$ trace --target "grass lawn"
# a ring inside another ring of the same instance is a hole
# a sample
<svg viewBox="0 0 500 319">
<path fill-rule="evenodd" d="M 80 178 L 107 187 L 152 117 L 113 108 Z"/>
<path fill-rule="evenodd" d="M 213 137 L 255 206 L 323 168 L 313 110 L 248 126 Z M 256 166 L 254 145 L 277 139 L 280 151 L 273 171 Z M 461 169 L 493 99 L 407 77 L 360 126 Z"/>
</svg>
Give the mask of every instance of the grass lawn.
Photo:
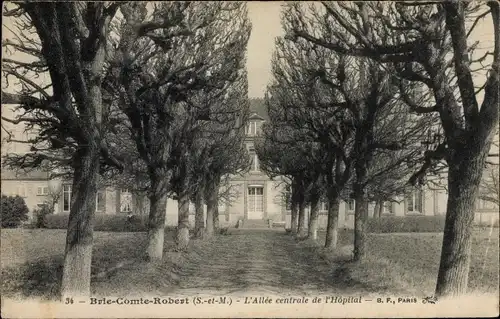
<svg viewBox="0 0 500 319">
<path fill-rule="evenodd" d="M 368 234 L 368 257 L 363 263 L 352 263 L 347 259 L 352 250 L 352 231 L 341 231 L 339 249 L 334 252 L 324 250 L 318 242 L 298 242 L 281 232 L 233 230 L 226 236 L 218 236 L 209 241 L 197 240 L 191 241 L 187 254 L 172 252 L 173 242 L 173 231 L 169 229 L 166 233 L 164 259 L 158 263 L 147 263 L 142 260 L 147 235 L 141 232 L 125 233 L 95 232 L 91 287 L 93 295 L 124 296 L 129 294 L 154 293 L 164 295 L 184 289 L 194 291 L 224 287 L 242 290 L 255 284 L 267 286 L 279 292 L 285 288 L 299 291 L 300 285 L 314 289 L 324 288 L 337 293 L 350 293 L 372 291 L 378 293 L 402 293 L 415 296 L 433 295 L 439 262 L 442 233 Z M 55 299 L 59 290 L 61 277 L 65 235 L 65 230 L 1 229 L 2 297 L 32 297 L 46 299 Z M 471 290 L 490 293 L 498 291 L 498 260 L 499 248 L 498 229 L 494 229 L 491 233 L 487 230 L 475 230 L 474 235 L 469 285 Z M 321 242 L 325 235 L 320 233 Z"/>
<path fill-rule="evenodd" d="M 66 230 L 19 229 L 1 229 L 1 252 L 2 296 L 25 296 L 46 298 L 51 299 L 56 297 L 59 290 L 62 273 Z M 118 269 L 123 265 L 140 263 L 143 256 L 143 249 L 146 243 L 146 234 L 139 232 L 130 233 L 114 232 L 94 232 L 94 241 L 92 271 L 93 283 L 104 284 L 111 275 L 110 269 Z M 172 247 L 173 239 L 173 231 L 166 231 L 165 251 Z"/>
<path fill-rule="evenodd" d="M 328 252 L 321 248 L 320 253 L 329 263 L 342 263 L 340 271 L 357 281 L 369 284 L 385 283 L 388 289 L 392 291 L 399 290 L 417 294 L 432 295 L 435 288 L 439 264 L 442 240 L 442 233 L 403 233 L 381 234 L 368 234 L 367 257 L 363 263 L 355 263 L 347 262 L 346 254 L 352 252 L 352 233 L 341 236 L 340 245 L 343 246 L 340 252 Z M 473 233 L 472 254 L 469 276 L 469 288 L 470 292 L 493 293 L 498 293 L 499 281 L 499 232 L 497 227 L 490 229 L 475 229 Z"/>
</svg>

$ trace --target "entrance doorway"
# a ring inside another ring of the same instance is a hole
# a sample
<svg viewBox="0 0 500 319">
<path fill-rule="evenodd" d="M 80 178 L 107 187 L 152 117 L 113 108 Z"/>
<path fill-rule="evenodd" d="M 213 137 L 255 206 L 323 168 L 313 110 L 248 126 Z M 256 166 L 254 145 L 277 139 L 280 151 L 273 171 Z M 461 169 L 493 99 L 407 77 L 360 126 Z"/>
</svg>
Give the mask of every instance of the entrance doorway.
<svg viewBox="0 0 500 319">
<path fill-rule="evenodd" d="M 248 187 L 247 206 L 247 219 L 262 219 L 264 214 L 264 204 L 263 191 L 263 187 Z"/>
</svg>

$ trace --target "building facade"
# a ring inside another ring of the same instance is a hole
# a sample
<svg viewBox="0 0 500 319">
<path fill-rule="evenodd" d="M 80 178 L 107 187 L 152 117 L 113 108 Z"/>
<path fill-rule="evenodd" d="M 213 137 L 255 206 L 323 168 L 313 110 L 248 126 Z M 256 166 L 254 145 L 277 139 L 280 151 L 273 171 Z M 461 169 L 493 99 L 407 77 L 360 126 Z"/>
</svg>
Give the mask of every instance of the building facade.
<svg viewBox="0 0 500 319">
<path fill-rule="evenodd" d="M 255 148 L 255 140 L 261 133 L 262 125 L 265 121 L 264 117 L 254 111 L 249 118 L 249 122 L 246 128 L 246 137 L 244 142 L 249 154 L 251 158 L 251 168 L 244 176 L 232 176 L 230 184 L 235 190 L 236 195 L 234 200 L 228 205 L 226 213 L 226 221 L 229 222 L 240 219 L 247 220 L 262 220 L 285 221 L 285 213 L 282 208 L 284 206 L 283 201 L 284 182 L 280 179 L 272 180 L 261 170 L 259 160 Z"/>
<path fill-rule="evenodd" d="M 250 155 L 252 164 L 250 169 L 244 176 L 232 176 L 228 184 L 233 195 L 228 203 L 221 203 L 219 207 L 219 219 L 222 226 L 234 226 L 240 220 L 264 220 L 283 221 L 289 228 L 291 216 L 286 187 L 280 178 L 272 180 L 261 170 L 255 148 L 255 139 L 261 134 L 262 126 L 268 117 L 263 103 L 254 101 L 250 118 L 246 130 L 245 144 Z M 31 214 L 38 207 L 45 203 L 54 203 L 55 214 L 68 214 L 71 208 L 71 181 L 63 180 L 51 180 L 47 172 L 37 171 L 25 172 L 8 170 L 2 166 L 1 175 L 1 193 L 7 195 L 18 195 L 24 198 Z M 427 187 L 422 189 L 416 189 L 408 195 L 383 204 L 382 216 L 429 216 L 444 215 L 446 211 L 447 193 L 444 187 L 433 188 Z M 149 214 L 148 199 L 145 194 L 136 194 L 126 189 L 118 189 L 114 187 L 101 187 L 96 196 L 96 214 Z M 17 140 L 25 140 L 30 137 L 19 125 L 15 126 L 2 120 L 2 157 L 9 153 L 23 154 L 29 151 L 29 144 L 7 142 L 7 137 Z M 475 213 L 475 223 L 485 225 L 498 223 L 499 218 L 498 205 L 491 201 L 478 198 Z M 351 201 L 341 202 L 339 214 L 339 227 L 353 228 L 355 201 Z M 178 204 L 174 199 L 168 199 L 166 207 L 166 225 L 177 226 Z M 326 203 L 321 203 L 319 222 L 320 227 L 326 227 L 328 207 Z M 190 205 L 190 222 L 194 225 L 194 205 Z M 369 214 L 373 217 L 375 206 L 372 202 L 369 206 Z"/>
<path fill-rule="evenodd" d="M 410 216 L 445 216 L 448 195 L 444 189 L 435 189 L 428 187 L 417 189 L 405 196 L 396 197 L 393 201 L 389 201 L 383 202 L 381 211 L 377 211 L 375 203 L 371 202 L 368 207 L 368 213 L 369 217 L 377 216 L 379 212 L 381 217 L 397 216 L 401 217 Z M 477 225 L 489 226 L 490 225 L 498 225 L 499 219 L 499 215 L 498 207 L 495 203 L 478 198 L 476 201 L 476 208 L 474 214 L 474 223 Z M 354 228 L 354 222 L 355 200 L 340 201 L 339 214 L 339 227 L 344 228 Z M 319 218 L 318 224 L 320 228 L 326 228 L 327 222 L 328 204 L 324 202 L 320 203 Z M 286 227 L 289 227 L 291 223 L 291 212 L 288 206 L 286 209 Z M 306 207 L 306 221 L 310 211 L 310 207 Z"/>
</svg>

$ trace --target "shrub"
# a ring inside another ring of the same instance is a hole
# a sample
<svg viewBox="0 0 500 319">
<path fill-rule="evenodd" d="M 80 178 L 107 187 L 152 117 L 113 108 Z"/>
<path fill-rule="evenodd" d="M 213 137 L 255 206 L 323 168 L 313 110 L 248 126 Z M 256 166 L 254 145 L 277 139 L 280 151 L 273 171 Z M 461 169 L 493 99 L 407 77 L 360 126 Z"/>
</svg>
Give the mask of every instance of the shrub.
<svg viewBox="0 0 500 319">
<path fill-rule="evenodd" d="M 28 216 L 29 210 L 23 198 L 19 196 L 11 196 L 1 195 L 1 226 L 4 228 L 12 228 L 20 226 L 22 222 L 28 220 Z"/>
<path fill-rule="evenodd" d="M 35 218 L 35 228 L 46 228 L 45 222 L 47 214 L 48 215 L 53 214 L 53 210 L 46 203 L 39 208 L 35 210 L 34 209 L 33 215 Z"/>
<path fill-rule="evenodd" d="M 138 232 L 147 231 L 147 216 L 116 214 L 97 214 L 94 219 L 94 231 L 123 232 Z M 69 214 L 56 214 L 54 215 L 47 215 L 45 219 L 45 224 L 46 228 L 55 229 L 66 229 L 68 224 Z"/>
<path fill-rule="evenodd" d="M 44 220 L 44 224 L 46 228 L 51 229 L 66 229 L 68 225 L 69 214 L 53 214 L 45 216 Z"/>
<path fill-rule="evenodd" d="M 389 217 L 373 218 L 369 219 L 366 226 L 368 232 L 377 233 L 388 233 L 411 232 L 441 232 L 444 230 L 445 220 L 445 216 L 387 216 Z"/>
<path fill-rule="evenodd" d="M 129 215 L 106 215 L 96 215 L 94 223 L 94 230 L 97 231 L 124 232 L 132 232 L 147 231 L 147 216 Z"/>
</svg>

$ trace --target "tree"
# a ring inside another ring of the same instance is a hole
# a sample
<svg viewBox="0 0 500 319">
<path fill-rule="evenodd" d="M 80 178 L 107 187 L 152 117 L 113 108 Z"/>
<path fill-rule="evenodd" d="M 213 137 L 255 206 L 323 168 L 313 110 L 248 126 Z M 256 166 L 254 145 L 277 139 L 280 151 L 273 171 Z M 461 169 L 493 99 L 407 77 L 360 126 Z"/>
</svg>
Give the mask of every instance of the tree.
<svg viewBox="0 0 500 319">
<path fill-rule="evenodd" d="M 215 229 L 219 228 L 218 210 L 219 204 L 219 198 L 225 198 L 226 202 L 231 201 L 231 187 L 221 187 L 225 184 L 229 184 L 227 179 L 232 175 L 242 174 L 250 169 L 250 160 L 244 144 L 245 134 L 244 130 L 249 117 L 249 102 L 247 97 L 248 87 L 246 72 L 242 72 L 238 80 L 232 84 L 224 98 L 218 104 L 218 118 L 212 126 L 208 134 L 211 143 L 207 143 L 207 158 L 203 166 L 203 191 L 207 205 L 207 210 L 205 236 L 210 237 L 213 235 Z"/>
<path fill-rule="evenodd" d="M 209 119 L 209 105 L 198 109 L 188 102 L 190 95 L 200 90 L 220 89 L 233 79 L 238 70 L 248 38 L 250 27 L 248 23 L 244 4 L 230 3 L 206 3 L 171 2 L 153 5 L 152 22 L 140 24 L 139 28 L 134 26 L 148 15 L 145 3 L 128 4 L 122 8 L 124 19 L 119 29 L 118 59 L 114 61 L 115 71 L 110 76 L 109 84 L 111 91 L 119 97 L 121 107 L 131 124 L 130 131 L 142 159 L 147 167 L 150 183 L 150 195 L 149 235 L 147 254 L 150 259 L 160 259 L 163 251 L 163 237 L 165 218 L 165 208 L 167 195 L 172 191 L 169 187 L 171 177 L 176 173 L 175 190 L 179 198 L 182 211 L 179 230 L 184 238 L 189 235 L 185 230 L 188 195 L 186 188 L 188 184 L 188 162 L 182 161 L 189 156 L 192 128 L 197 122 Z"/>
<path fill-rule="evenodd" d="M 41 131 L 37 140 L 45 146 L 43 151 L 35 147 L 32 152 L 24 156 L 26 166 L 39 166 L 47 160 L 60 160 L 49 153 L 65 146 L 72 149 L 71 157 L 59 159 L 73 169 L 72 205 L 68 225 L 61 292 L 62 297 L 84 297 L 90 295 L 90 277 L 93 235 L 92 222 L 95 209 L 96 183 L 102 159 L 114 166 L 122 166 L 111 154 L 103 138 L 103 128 L 106 124 L 106 109 L 103 105 L 101 87 L 110 22 L 120 5 L 101 3 L 36 3 L 28 2 L 12 4 L 4 12 L 4 17 L 8 17 L 17 23 L 17 30 L 13 31 L 14 39 L 5 41 L 4 45 L 10 49 L 30 56 L 29 63 L 12 59 L 4 59 L 2 71 L 6 77 L 13 77 L 21 83 L 22 88 L 20 92 L 13 93 L 3 92 L 2 104 L 17 104 L 25 112 L 11 122 L 41 127 Z M 47 82 L 41 85 L 31 80 L 31 75 L 45 73 Z"/>
<path fill-rule="evenodd" d="M 438 2 L 401 2 L 388 4 L 376 3 L 322 3 L 326 13 L 322 20 L 327 21 L 331 37 L 327 39 L 311 31 L 305 23 L 297 22 L 290 36 L 302 38 L 342 54 L 366 57 L 376 61 L 381 65 L 393 65 L 401 82 L 399 95 L 414 111 L 422 114 L 436 112 L 439 116 L 445 138 L 434 151 L 427 152 L 427 161 L 418 173 L 422 174 L 438 160 L 444 159 L 449 166 L 448 177 L 449 193 L 441 259 L 435 295 L 442 296 L 460 295 L 466 292 L 469 267 L 473 210 L 484 165 L 498 121 L 498 100 L 500 40 L 499 21 L 499 3 L 490 1 L 485 4 L 450 1 Z M 494 50 L 478 57 L 473 54 L 476 45 L 468 45 L 468 39 L 480 19 L 489 15 L 493 18 Z M 408 86 L 417 85 L 422 90 L 435 101 L 434 106 L 420 105 L 407 91 Z M 478 78 L 473 79 L 474 65 L 487 63 L 489 56 L 493 58 L 488 67 L 489 71 L 482 84 L 477 86 Z M 478 93 L 485 94 L 480 107 L 478 101 Z M 472 14 L 481 12 L 470 24 Z"/>
<path fill-rule="evenodd" d="M 258 155 L 261 169 L 267 173 L 272 179 L 279 176 L 288 178 L 291 182 L 291 209 L 292 213 L 291 228 L 292 234 L 302 238 L 306 236 L 307 226 L 304 221 L 306 217 L 305 212 L 307 197 L 311 189 L 316 187 L 314 181 L 318 179 L 318 176 L 314 170 L 308 171 L 309 166 L 315 158 L 311 155 L 313 141 L 292 128 L 286 119 L 285 115 L 287 111 L 283 101 L 276 95 L 271 94 L 282 92 L 273 90 L 278 86 L 271 85 L 268 89 L 268 94 L 266 98 L 270 119 L 269 123 L 265 123 L 263 127 L 263 137 L 256 142 L 256 151 Z"/>
<path fill-rule="evenodd" d="M 273 63 L 273 72 L 277 82 L 268 89 L 278 101 L 273 101 L 273 104 L 278 105 L 282 104 L 286 125 L 291 126 L 293 130 L 307 137 L 305 143 L 318 143 L 318 147 L 324 154 L 317 153 L 307 169 L 322 177 L 329 204 L 327 232 L 325 246 L 329 248 L 335 248 L 337 240 L 338 214 L 340 197 L 351 175 L 352 158 L 348 157 L 352 142 L 352 129 L 349 118 L 344 116 L 345 111 L 338 105 L 346 105 L 338 99 L 338 94 L 327 91 L 325 85 L 318 81 L 318 72 L 325 68 L 335 71 L 336 62 L 328 51 L 312 45 L 305 41 L 295 42 L 282 38 L 278 38 L 276 54 Z M 286 31 L 292 27 L 284 17 L 283 26 Z M 293 96 L 289 92 L 294 92 Z"/>
</svg>

